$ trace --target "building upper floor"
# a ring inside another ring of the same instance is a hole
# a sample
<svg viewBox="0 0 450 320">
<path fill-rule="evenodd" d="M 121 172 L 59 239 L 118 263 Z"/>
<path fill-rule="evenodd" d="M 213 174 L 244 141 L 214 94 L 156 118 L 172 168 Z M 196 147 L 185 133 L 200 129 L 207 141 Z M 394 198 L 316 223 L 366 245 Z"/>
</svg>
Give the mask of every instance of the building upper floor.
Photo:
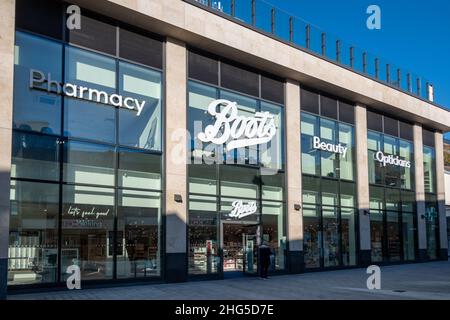
<svg viewBox="0 0 450 320">
<path fill-rule="evenodd" d="M 355 102 L 369 106 L 375 110 L 419 123 L 427 127 L 445 132 L 450 130 L 450 112 L 431 102 L 364 74 L 344 66 L 301 47 L 291 45 L 287 42 L 276 38 L 220 13 L 194 1 L 166 0 L 167 1 L 145 0 L 126 1 L 122 0 L 102 0 L 96 1 L 76 0 L 71 2 L 90 10 L 106 14 L 113 18 L 159 34 L 163 36 L 176 38 L 189 45 L 276 75 L 280 77 L 300 82 L 304 85 L 316 88 Z"/>
</svg>

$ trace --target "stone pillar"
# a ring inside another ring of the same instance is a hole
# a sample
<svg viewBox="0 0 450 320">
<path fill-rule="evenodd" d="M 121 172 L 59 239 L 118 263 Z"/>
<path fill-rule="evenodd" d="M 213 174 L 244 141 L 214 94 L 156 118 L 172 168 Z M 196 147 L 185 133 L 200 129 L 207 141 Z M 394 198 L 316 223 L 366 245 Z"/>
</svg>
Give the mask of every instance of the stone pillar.
<svg viewBox="0 0 450 320">
<path fill-rule="evenodd" d="M 369 196 L 368 162 L 367 122 L 367 113 L 366 106 L 362 105 L 356 105 L 355 110 L 355 130 L 356 152 L 356 165 L 357 173 L 356 177 L 357 197 L 357 203 L 359 223 L 359 265 L 366 266 L 371 263 L 371 250 L 370 227 Z"/>
<path fill-rule="evenodd" d="M 414 162 L 415 184 L 416 201 L 417 219 L 418 255 L 418 260 L 426 260 L 427 258 L 426 224 L 425 218 L 425 199 L 424 178 L 423 155 L 423 147 L 422 128 L 420 124 L 415 124 L 413 128 L 414 150 Z"/>
<path fill-rule="evenodd" d="M 8 190 L 10 189 L 11 153 L 12 129 L 13 88 L 14 52 L 15 16 L 15 0 L 2 0 L 0 3 L 0 11 L 2 16 L 0 20 L 0 124 L 0 144 L 1 148 L 0 157 L 0 252 L 0 300 L 6 299 L 7 291 L 7 277 L 9 234 L 10 199 Z"/>
<path fill-rule="evenodd" d="M 292 273 L 297 273 L 302 272 L 304 268 L 303 251 L 303 219 L 301 205 L 302 203 L 301 174 L 300 121 L 300 88 L 298 83 L 288 80 L 285 87 L 286 97 L 285 113 L 286 121 L 286 151 L 287 207 L 287 220 L 288 232 L 287 236 L 289 248 L 288 257 L 288 270 Z"/>
<path fill-rule="evenodd" d="M 187 225 L 187 173 L 186 160 L 187 156 L 186 145 L 186 120 L 187 116 L 186 97 L 187 84 L 186 79 L 187 66 L 186 61 L 187 50 L 184 43 L 174 39 L 168 38 L 165 50 L 166 60 L 165 88 L 166 92 L 165 113 L 165 146 L 164 150 L 165 162 L 165 236 L 165 279 L 169 282 L 178 282 L 185 281 L 187 277 L 186 235 Z"/>
<path fill-rule="evenodd" d="M 439 246 L 440 247 L 439 258 L 447 260 L 448 258 L 448 249 L 447 226 L 446 215 L 445 202 L 445 198 L 444 157 L 443 134 L 440 132 L 435 132 L 434 136 L 435 140 L 436 162 L 436 181 L 438 206 L 439 224 L 439 237 L 440 241 Z"/>
</svg>

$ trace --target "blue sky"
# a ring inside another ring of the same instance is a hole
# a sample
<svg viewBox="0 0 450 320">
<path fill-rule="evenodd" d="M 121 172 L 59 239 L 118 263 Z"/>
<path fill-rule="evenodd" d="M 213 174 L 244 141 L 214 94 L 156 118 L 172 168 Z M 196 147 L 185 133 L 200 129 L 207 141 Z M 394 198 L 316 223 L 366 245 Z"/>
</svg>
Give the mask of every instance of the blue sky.
<svg viewBox="0 0 450 320">
<path fill-rule="evenodd" d="M 382 57 L 396 65 L 426 78 L 434 85 L 435 97 L 435 102 L 450 109 L 450 0 L 375 0 L 371 1 L 361 0 L 277 0 L 266 0 L 279 8 L 287 11 L 321 28 L 326 32 L 334 34 L 343 40 L 376 55 Z M 381 30 L 369 30 L 366 26 L 367 17 L 366 10 L 368 6 L 374 4 L 381 8 Z M 445 136 L 450 139 L 450 133 Z"/>
</svg>

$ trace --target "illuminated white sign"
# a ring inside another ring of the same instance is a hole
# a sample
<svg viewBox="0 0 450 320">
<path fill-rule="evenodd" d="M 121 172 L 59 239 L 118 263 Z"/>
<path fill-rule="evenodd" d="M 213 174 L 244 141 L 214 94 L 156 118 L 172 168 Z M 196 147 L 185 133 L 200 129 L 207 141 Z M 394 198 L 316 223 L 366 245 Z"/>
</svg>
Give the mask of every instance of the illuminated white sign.
<svg viewBox="0 0 450 320">
<path fill-rule="evenodd" d="M 254 214 L 257 210 L 257 206 L 255 201 L 251 201 L 246 203 L 246 204 L 241 200 L 237 200 L 232 203 L 233 208 L 229 214 L 229 217 L 240 219 L 247 216 Z"/>
<path fill-rule="evenodd" d="M 336 153 L 342 154 L 344 158 L 345 158 L 348 147 L 344 146 L 340 144 L 336 145 L 330 143 L 322 142 L 321 141 L 319 137 L 315 136 L 313 138 L 313 148 Z"/>
<path fill-rule="evenodd" d="M 38 70 L 30 69 L 29 84 L 30 88 L 36 88 L 45 89 L 46 91 L 64 95 L 70 97 L 101 103 L 137 111 L 137 116 L 140 115 L 145 105 L 146 101 L 139 101 L 138 99 L 129 97 L 124 97 L 118 94 L 108 94 L 107 92 L 69 83 L 61 84 L 57 81 L 51 79 L 50 72 L 45 79 L 44 73 Z M 42 86 L 46 82 L 46 87 Z"/>
<path fill-rule="evenodd" d="M 382 151 L 378 151 L 375 155 L 375 160 L 376 160 L 384 165 L 382 166 L 386 166 L 386 164 L 403 167 L 410 168 L 411 166 L 411 162 L 406 160 L 400 159 L 398 155 L 395 157 L 391 155 L 385 156 L 383 152 Z"/>
<path fill-rule="evenodd" d="M 214 101 L 209 104 L 208 109 L 209 114 L 216 118 L 215 123 L 206 127 L 204 131 L 198 134 L 198 138 L 203 142 L 211 142 L 218 145 L 226 144 L 227 150 L 232 150 L 238 148 L 266 143 L 271 140 L 277 131 L 275 124 L 274 116 L 268 112 L 256 112 L 254 117 L 238 116 L 238 112 L 237 103 L 226 100 L 220 99 Z"/>
</svg>

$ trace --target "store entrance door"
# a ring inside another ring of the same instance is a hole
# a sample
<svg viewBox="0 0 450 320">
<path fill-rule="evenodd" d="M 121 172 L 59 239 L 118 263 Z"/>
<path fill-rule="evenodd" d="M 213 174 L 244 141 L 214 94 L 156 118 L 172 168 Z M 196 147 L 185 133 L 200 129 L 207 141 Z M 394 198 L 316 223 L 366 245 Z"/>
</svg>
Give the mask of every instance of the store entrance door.
<svg viewBox="0 0 450 320">
<path fill-rule="evenodd" d="M 222 247 L 223 258 L 220 260 L 223 261 L 222 267 L 225 277 L 231 277 L 255 274 L 257 273 L 257 251 L 259 242 L 258 239 L 259 230 L 260 226 L 253 224 L 223 222 L 221 225 Z"/>
</svg>

